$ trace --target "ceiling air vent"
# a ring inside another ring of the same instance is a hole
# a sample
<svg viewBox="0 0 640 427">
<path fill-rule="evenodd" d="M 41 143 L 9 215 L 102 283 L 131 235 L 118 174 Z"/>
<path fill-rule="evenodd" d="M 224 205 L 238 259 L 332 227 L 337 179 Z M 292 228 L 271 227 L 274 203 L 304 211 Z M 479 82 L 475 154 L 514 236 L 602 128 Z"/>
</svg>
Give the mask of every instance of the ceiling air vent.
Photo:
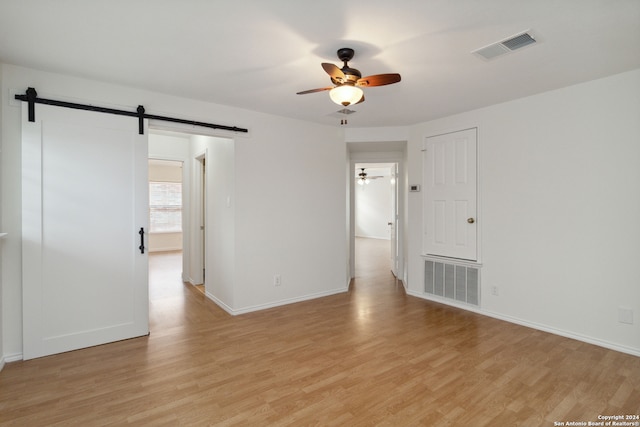
<svg viewBox="0 0 640 427">
<path fill-rule="evenodd" d="M 522 32 L 495 43 L 493 43 L 471 52 L 487 60 L 489 60 L 529 45 L 536 43 L 536 41 L 531 35 L 529 31 Z"/>
</svg>

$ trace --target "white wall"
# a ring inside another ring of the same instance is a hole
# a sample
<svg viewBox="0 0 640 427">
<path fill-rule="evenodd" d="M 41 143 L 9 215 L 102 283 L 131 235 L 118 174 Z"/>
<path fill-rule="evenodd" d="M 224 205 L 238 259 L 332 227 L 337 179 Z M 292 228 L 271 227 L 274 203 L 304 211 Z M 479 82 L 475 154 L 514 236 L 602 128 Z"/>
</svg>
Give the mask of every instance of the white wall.
<svg viewBox="0 0 640 427">
<path fill-rule="evenodd" d="M 251 128 L 267 140 L 268 144 L 256 141 L 237 141 L 235 149 L 236 237 L 236 306 L 242 311 L 266 307 L 281 301 L 296 301 L 303 298 L 347 291 L 348 280 L 344 267 L 347 256 L 345 241 L 346 186 L 344 180 L 344 167 L 346 156 L 342 133 L 338 127 L 325 127 L 293 120 L 282 119 L 277 121 L 265 120 Z M 282 278 L 282 286 L 274 287 L 273 278 L 278 273 Z"/>
<path fill-rule="evenodd" d="M 479 138 L 479 174 L 480 206 L 478 221 L 481 237 L 482 312 L 495 316 L 640 355 L 640 276 L 638 272 L 640 246 L 640 70 L 618 75 L 414 126 L 411 130 L 408 152 L 409 179 L 413 184 L 421 181 L 421 144 L 425 136 L 477 126 Z M 421 233 L 413 232 L 409 234 L 409 293 L 423 297 L 423 263 L 420 255 Z M 420 231 L 422 217 L 422 193 L 409 193 L 409 228 Z M 634 309 L 635 322 L 632 326 L 618 322 L 618 307 Z M 494 297 L 489 290 L 495 285 L 500 294 Z"/>
<path fill-rule="evenodd" d="M 383 178 L 373 179 L 367 184 L 355 186 L 354 194 L 355 198 L 355 235 L 358 237 L 364 237 L 390 240 L 390 230 L 388 222 L 395 221 L 393 216 L 389 170 L 384 171 L 371 169 L 367 169 L 367 173 L 371 176 L 383 174 Z"/>
<path fill-rule="evenodd" d="M 207 255 L 205 288 L 207 296 L 232 313 L 235 308 L 235 296 L 237 283 L 235 272 L 238 261 L 236 255 L 237 250 L 236 241 L 235 208 L 236 203 L 235 180 L 235 142 L 231 139 L 227 139 L 207 137 L 193 137 L 194 155 L 206 151 L 206 170 L 207 186 L 206 202 L 207 222 L 206 249 Z"/>
<path fill-rule="evenodd" d="M 4 262 L 3 249 L 4 242 L 2 237 L 0 237 L 0 371 L 4 367 L 5 361 L 4 355 L 5 355 L 3 344 L 5 335 L 4 330 L 4 318 L 3 299 L 2 270 Z M 4 232 L 2 217 L 3 209 L 0 209 L 0 233 Z M 3 174 L 0 173 L 0 201 L 2 201 L 2 187 Z M 0 124 L 2 123 L 1 120 L 4 104 L 0 97 Z M 2 87 L 3 75 L 3 71 L 0 67 L 0 87 Z M 0 165 L 2 164 L 3 150 L 0 145 Z M 0 134 L 0 142 L 2 141 L 2 137 Z"/>
<path fill-rule="evenodd" d="M 234 138 L 235 173 L 235 268 L 233 312 L 237 313 L 338 292 L 346 292 L 347 280 L 344 264 L 347 257 L 344 243 L 346 190 L 344 183 L 344 167 L 346 156 L 342 134 L 338 128 L 318 125 L 204 102 L 3 64 L 2 95 L 2 230 L 10 233 L 3 248 L 2 267 L 2 294 L 3 350 L 5 357 L 20 357 L 22 351 L 21 254 L 21 205 L 20 164 L 21 104 L 11 99 L 13 93 L 24 93 L 27 87 L 35 87 L 41 97 L 66 100 L 134 110 L 137 105 L 144 105 L 146 112 L 249 128 L 249 135 L 215 130 L 218 135 Z M 282 286 L 273 287 L 273 274 L 282 275 Z M 311 182 L 300 180 L 301 176 L 319 177 Z"/>
</svg>

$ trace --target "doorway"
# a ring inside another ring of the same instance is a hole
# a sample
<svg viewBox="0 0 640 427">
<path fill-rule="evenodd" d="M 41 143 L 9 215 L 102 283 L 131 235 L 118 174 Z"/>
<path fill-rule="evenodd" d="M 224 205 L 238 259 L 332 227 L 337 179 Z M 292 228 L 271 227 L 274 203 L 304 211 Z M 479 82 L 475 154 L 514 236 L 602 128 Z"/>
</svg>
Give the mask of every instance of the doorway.
<svg viewBox="0 0 640 427">
<path fill-rule="evenodd" d="M 397 276 L 397 243 L 396 226 L 397 208 L 396 183 L 397 163 L 356 163 L 354 174 L 355 183 L 354 188 L 355 259 L 357 264 L 363 262 L 362 252 L 374 254 L 378 265 L 385 268 L 387 272 L 391 271 L 393 275 Z M 356 272 L 361 273 L 363 265 L 356 265 Z M 373 252 L 370 248 L 376 248 Z"/>
<path fill-rule="evenodd" d="M 383 224 L 388 245 L 386 245 L 389 263 L 387 271 L 391 270 L 396 278 L 406 285 L 404 253 L 405 230 L 404 223 L 405 214 L 406 186 L 401 186 L 406 180 L 404 169 L 406 142 L 391 142 L 387 143 L 348 143 L 350 154 L 350 159 L 348 167 L 349 181 L 349 211 L 348 215 L 349 225 L 348 234 L 349 250 L 349 273 L 351 278 L 356 277 L 356 195 L 358 191 L 366 192 L 373 180 L 368 184 L 362 184 L 366 188 L 361 191 L 361 185 L 357 182 L 363 167 L 369 176 L 380 176 L 375 170 L 366 170 L 375 166 L 386 168 L 387 181 L 386 202 L 389 210 L 393 207 L 392 213 L 387 214 Z M 387 208 L 381 208 L 386 212 Z"/>
<path fill-rule="evenodd" d="M 194 286 L 205 294 L 208 299 L 225 298 L 232 292 L 229 278 L 233 273 L 230 266 L 234 264 L 227 249 L 233 245 L 234 195 L 235 154 L 233 138 L 188 133 L 176 130 L 155 129 L 150 132 L 149 145 L 149 157 L 167 160 L 181 160 L 183 167 L 183 249 L 182 282 Z"/>
<path fill-rule="evenodd" d="M 180 160 L 173 160 L 150 158 L 148 171 L 149 181 L 149 233 L 148 240 L 149 262 L 149 298 L 152 300 L 173 295 L 180 290 L 182 283 L 182 267 L 184 263 L 184 219 L 185 203 L 189 201 L 184 192 L 184 162 Z"/>
</svg>

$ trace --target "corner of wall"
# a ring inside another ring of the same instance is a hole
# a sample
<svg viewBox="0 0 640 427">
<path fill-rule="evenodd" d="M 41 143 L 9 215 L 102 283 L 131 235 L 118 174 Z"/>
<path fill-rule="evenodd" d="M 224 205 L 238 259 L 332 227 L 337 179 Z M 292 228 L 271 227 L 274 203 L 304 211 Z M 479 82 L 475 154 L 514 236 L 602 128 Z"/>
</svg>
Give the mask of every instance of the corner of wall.
<svg viewBox="0 0 640 427">
<path fill-rule="evenodd" d="M 4 324 L 3 320 L 4 316 L 3 303 L 3 293 L 2 270 L 2 259 L 3 259 L 1 237 L 0 239 L 0 372 L 3 368 L 5 363 L 4 356 Z M 0 87 L 2 91 L 2 96 L 0 96 L 0 129 L 4 128 L 3 121 L 4 101 L 5 91 L 3 84 L 3 72 L 4 68 L 3 63 L 0 62 Z M 3 139 L 1 131 L 0 133 L 0 165 L 2 164 L 3 158 L 2 151 L 3 153 Z M 3 206 L 2 189 L 2 174 L 0 174 L 0 206 Z M 4 224 L 2 220 L 2 212 L 0 209 L 0 233 L 4 228 Z M 0 171 L 4 170 L 4 168 L 0 167 Z"/>
</svg>

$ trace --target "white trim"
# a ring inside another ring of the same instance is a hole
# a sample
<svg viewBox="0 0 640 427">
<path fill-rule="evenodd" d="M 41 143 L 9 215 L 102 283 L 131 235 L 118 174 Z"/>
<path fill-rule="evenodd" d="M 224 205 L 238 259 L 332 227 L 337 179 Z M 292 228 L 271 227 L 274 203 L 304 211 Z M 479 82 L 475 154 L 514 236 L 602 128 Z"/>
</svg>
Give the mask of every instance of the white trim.
<svg viewBox="0 0 640 427">
<path fill-rule="evenodd" d="M 425 260 L 428 260 L 438 262 L 462 266 L 476 268 L 481 268 L 483 264 L 481 262 L 463 259 L 442 256 L 432 255 L 424 255 L 424 254 L 420 256 Z"/>
<path fill-rule="evenodd" d="M 447 130 L 443 130 L 435 132 L 431 132 L 423 137 L 422 148 L 423 152 L 427 147 L 427 139 L 429 138 L 446 135 L 459 132 L 475 129 L 477 130 L 479 126 L 477 125 L 469 125 L 471 126 L 456 128 L 452 128 Z"/>
<path fill-rule="evenodd" d="M 389 241 L 392 240 L 388 237 L 383 237 L 368 235 L 367 236 L 363 235 L 356 234 L 355 237 L 358 238 L 364 238 Z"/>
<path fill-rule="evenodd" d="M 5 364 L 17 361 L 21 361 L 24 359 L 22 353 L 13 353 L 15 354 L 5 355 L 1 357 L 0 358 L 0 371 L 4 368 Z"/>
<path fill-rule="evenodd" d="M 511 323 L 568 338 L 620 352 L 640 357 L 640 349 L 630 347 L 591 337 L 559 329 L 545 325 L 490 311 L 485 310 L 468 305 L 451 301 L 446 299 L 410 290 L 407 290 L 407 294 L 423 299 L 439 303 L 490 317 Z"/>
<path fill-rule="evenodd" d="M 251 129 L 246 132 L 241 132 L 230 130 L 210 128 L 187 124 L 176 123 L 172 122 L 168 123 L 160 120 L 150 119 L 149 122 L 149 126 L 160 133 L 162 132 L 179 133 L 190 135 L 203 136 L 219 137 L 221 138 L 234 139 L 238 137 L 248 138 L 252 138 Z M 190 117 L 189 119 L 196 121 L 202 121 L 207 122 L 206 118 L 199 119 Z M 239 124 L 234 125 L 240 128 L 248 128 L 247 126 Z"/>
<path fill-rule="evenodd" d="M 347 292 L 349 287 L 345 287 L 303 296 L 299 297 L 282 300 L 269 303 L 246 307 L 239 309 L 233 309 L 210 293 L 205 291 L 205 296 L 228 313 L 234 316 L 262 310 L 291 304 L 333 295 Z"/>
<path fill-rule="evenodd" d="M 180 247 L 173 246 L 169 246 L 167 247 L 156 247 L 147 251 L 150 253 L 169 252 L 182 252 L 182 248 Z"/>
</svg>

